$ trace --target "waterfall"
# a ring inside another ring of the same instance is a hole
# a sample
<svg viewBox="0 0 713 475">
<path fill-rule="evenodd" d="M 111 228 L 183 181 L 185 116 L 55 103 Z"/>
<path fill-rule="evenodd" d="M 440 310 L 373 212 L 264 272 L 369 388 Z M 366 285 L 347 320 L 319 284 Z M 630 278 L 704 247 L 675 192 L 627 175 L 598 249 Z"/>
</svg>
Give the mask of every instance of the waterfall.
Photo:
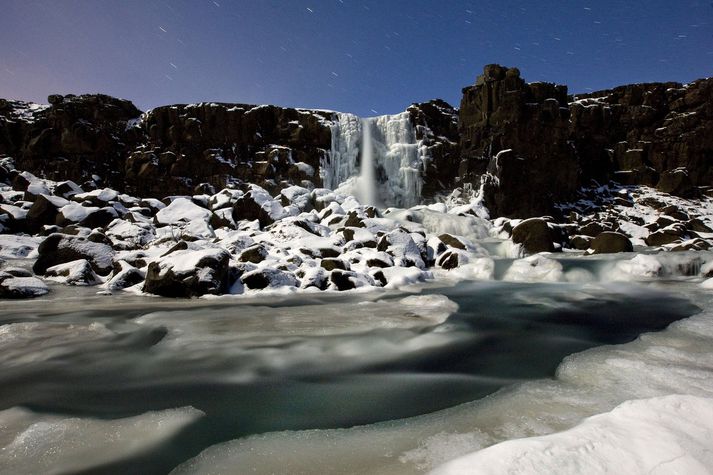
<svg viewBox="0 0 713 475">
<path fill-rule="evenodd" d="M 421 202 L 422 172 L 426 162 L 430 159 L 427 148 L 416 136 L 416 132 L 408 112 L 362 119 L 353 114 L 335 113 L 330 125 L 332 133 L 332 142 L 330 151 L 321 164 L 320 174 L 325 187 L 337 190 L 342 193 L 354 195 L 366 204 L 401 207 L 411 207 Z M 358 160 L 361 152 L 361 166 Z"/>
<path fill-rule="evenodd" d="M 360 193 L 358 197 L 363 204 L 377 206 L 379 200 L 377 190 L 376 173 L 374 159 L 374 147 L 372 137 L 372 124 L 370 119 L 364 119 L 362 122 L 362 152 L 361 167 L 359 181 L 359 189 Z"/>
</svg>

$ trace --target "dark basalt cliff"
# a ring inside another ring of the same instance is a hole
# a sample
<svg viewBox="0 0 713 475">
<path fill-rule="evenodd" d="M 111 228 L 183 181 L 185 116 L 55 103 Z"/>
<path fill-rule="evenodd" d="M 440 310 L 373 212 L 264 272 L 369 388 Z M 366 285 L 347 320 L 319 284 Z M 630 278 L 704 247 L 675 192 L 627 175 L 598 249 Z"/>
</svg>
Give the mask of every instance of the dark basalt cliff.
<svg viewBox="0 0 713 475">
<path fill-rule="evenodd" d="M 439 99 L 407 108 L 417 137 L 429 150 L 430 158 L 423 171 L 423 195 L 425 199 L 468 183 L 483 188 L 486 203 L 493 216 L 526 217 L 553 213 L 553 204 L 573 198 L 578 188 L 594 180 L 657 186 L 661 191 L 691 197 L 713 184 L 713 79 L 700 80 L 684 86 L 678 83 L 636 84 L 574 97 L 568 95 L 566 86 L 543 83 L 525 83 L 517 69 L 488 64 L 474 86 L 465 87 L 459 111 Z M 164 106 L 143 114 L 128 101 L 102 95 L 52 96 L 48 107 L 0 99 L 0 156 L 13 157 L 17 168 L 56 180 L 70 179 L 88 186 L 109 186 L 126 192 L 158 197 L 219 189 L 230 183 L 252 182 L 274 192 L 286 184 L 322 184 L 318 169 L 330 159 L 333 112 L 238 104 L 204 104 Z M 0 179 L 13 179 L 12 172 L 0 168 Z"/>
<path fill-rule="evenodd" d="M 635 84 L 575 97 L 567 96 L 567 87 L 545 83 L 526 83 L 515 68 L 508 69 L 498 65 L 488 65 L 474 86 L 464 88 L 460 111 L 460 147 L 462 161 L 459 173 L 465 180 L 484 184 L 485 202 L 494 216 L 526 217 L 551 213 L 553 203 L 571 198 L 576 189 L 592 180 L 656 186 L 662 191 L 683 196 L 692 196 L 701 191 L 695 188 L 713 186 L 713 79 L 699 80 L 685 86 L 678 83 Z"/>
</svg>

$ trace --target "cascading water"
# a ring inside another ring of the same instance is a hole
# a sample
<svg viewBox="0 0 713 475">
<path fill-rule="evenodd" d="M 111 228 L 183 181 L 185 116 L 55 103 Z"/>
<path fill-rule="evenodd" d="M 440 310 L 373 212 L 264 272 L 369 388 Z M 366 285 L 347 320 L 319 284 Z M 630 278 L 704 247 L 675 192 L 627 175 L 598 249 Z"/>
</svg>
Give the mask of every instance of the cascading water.
<svg viewBox="0 0 713 475">
<path fill-rule="evenodd" d="M 354 195 L 366 203 L 387 206 L 412 207 L 421 201 L 422 179 L 421 172 L 429 158 L 428 149 L 417 137 L 408 112 L 396 114 L 364 119 L 352 114 L 336 113 L 331 125 L 332 133 L 332 145 L 328 157 L 323 161 L 321 174 L 325 187 Z M 370 162 L 371 166 L 364 166 L 364 162 Z M 358 158 L 362 154 L 360 167 Z"/>
<path fill-rule="evenodd" d="M 377 206 L 379 201 L 377 187 L 374 158 L 374 147 L 372 137 L 372 123 L 370 119 L 364 119 L 362 122 L 362 151 L 361 168 L 359 180 L 359 198 L 363 204 Z"/>
</svg>

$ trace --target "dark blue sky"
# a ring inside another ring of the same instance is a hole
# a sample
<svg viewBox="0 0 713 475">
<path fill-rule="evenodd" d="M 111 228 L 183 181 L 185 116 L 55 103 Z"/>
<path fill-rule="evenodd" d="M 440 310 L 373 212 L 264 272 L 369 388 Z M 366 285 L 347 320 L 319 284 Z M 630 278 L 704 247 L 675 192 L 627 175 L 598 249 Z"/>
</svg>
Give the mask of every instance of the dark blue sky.
<svg viewBox="0 0 713 475">
<path fill-rule="evenodd" d="M 0 97 L 46 102 L 47 94 L 101 92 L 129 99 L 142 109 L 164 104 L 213 100 L 333 109 L 366 115 L 400 112 L 411 103 L 440 97 L 458 106 L 461 88 L 472 83 L 484 64 L 495 62 L 520 68 L 526 80 L 566 83 L 574 93 L 633 82 L 675 80 L 684 82 L 713 74 L 713 2 L 709 0 L 487 0 L 190 0 L 0 0 Z"/>
</svg>

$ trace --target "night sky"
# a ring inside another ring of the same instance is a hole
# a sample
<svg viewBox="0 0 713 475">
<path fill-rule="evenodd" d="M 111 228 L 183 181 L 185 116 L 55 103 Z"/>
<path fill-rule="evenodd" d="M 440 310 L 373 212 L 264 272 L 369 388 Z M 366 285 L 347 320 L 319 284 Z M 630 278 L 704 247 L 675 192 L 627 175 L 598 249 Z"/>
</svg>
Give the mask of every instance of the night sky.
<svg viewBox="0 0 713 475">
<path fill-rule="evenodd" d="M 236 102 L 331 109 L 367 115 L 401 112 L 411 103 L 441 97 L 457 107 L 461 88 L 474 82 L 484 64 L 496 62 L 520 68 L 525 80 L 566 83 L 575 94 L 633 82 L 674 80 L 684 82 L 713 75 L 713 3 L 709 0 L 560 0 L 556 1 L 478 0 L 176 0 L 0 0 L 0 97 L 46 102 L 48 93 L 89 93 L 100 92 L 132 100 L 141 110 L 163 104 L 208 101 Z"/>
</svg>

